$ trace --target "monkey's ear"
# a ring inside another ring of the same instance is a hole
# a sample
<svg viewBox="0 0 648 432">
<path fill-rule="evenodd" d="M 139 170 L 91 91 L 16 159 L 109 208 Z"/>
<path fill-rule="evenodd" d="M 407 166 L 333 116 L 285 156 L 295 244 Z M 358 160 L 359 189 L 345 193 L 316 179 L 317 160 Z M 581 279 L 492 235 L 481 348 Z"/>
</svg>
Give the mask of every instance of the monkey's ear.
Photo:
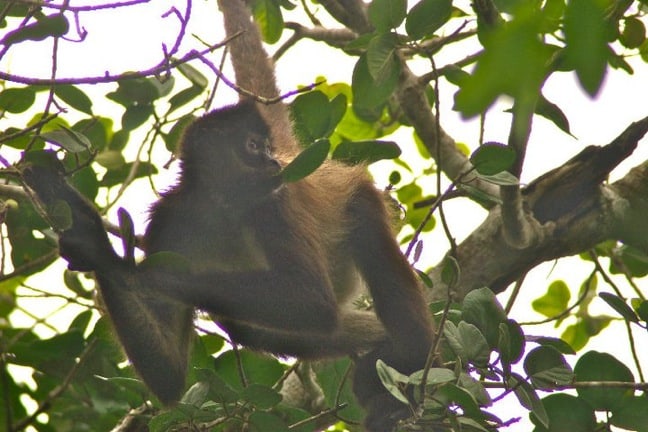
<svg viewBox="0 0 648 432">
<path fill-rule="evenodd" d="M 59 167 L 55 165 L 36 163 L 25 163 L 22 168 L 23 180 L 35 193 L 45 209 L 50 223 L 55 230 L 59 232 L 59 254 L 68 261 L 70 270 L 89 271 L 96 270 L 120 259 L 111 246 L 100 216 L 92 205 L 66 182 Z"/>
</svg>

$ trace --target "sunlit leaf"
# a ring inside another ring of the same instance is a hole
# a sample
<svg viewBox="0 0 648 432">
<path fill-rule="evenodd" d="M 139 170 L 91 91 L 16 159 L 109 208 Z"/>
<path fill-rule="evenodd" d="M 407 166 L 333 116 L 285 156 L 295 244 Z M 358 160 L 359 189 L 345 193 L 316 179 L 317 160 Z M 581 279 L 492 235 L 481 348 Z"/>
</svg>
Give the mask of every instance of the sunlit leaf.
<svg viewBox="0 0 648 432">
<path fill-rule="evenodd" d="M 563 312 L 568 306 L 571 295 L 569 289 L 564 281 L 558 280 L 551 283 L 548 288 L 546 293 L 532 302 L 532 306 L 535 311 L 538 312 L 547 317 L 553 317 Z"/>
<path fill-rule="evenodd" d="M 608 4 L 607 0 L 572 0 L 567 3 L 564 21 L 564 28 L 566 48 L 565 55 L 565 60 L 576 72 L 580 83 L 587 93 L 592 96 L 597 94 L 605 75 L 609 56 L 608 39 L 608 24 L 606 20 L 606 9 Z"/>
<path fill-rule="evenodd" d="M 533 100 L 537 97 L 546 73 L 548 62 L 552 50 L 538 38 L 538 28 L 539 22 L 533 14 L 527 14 L 516 18 L 505 26 L 499 26 L 489 34 L 489 42 L 484 53 L 480 56 L 473 73 L 461 81 L 460 88 L 455 97 L 455 109 L 467 117 L 471 117 L 486 111 L 500 95 L 508 95 L 520 100 Z"/>
<path fill-rule="evenodd" d="M 283 17 L 278 3 L 272 0 L 254 0 L 252 3 L 252 9 L 255 20 L 259 27 L 263 40 L 268 43 L 274 43 L 278 41 L 281 36 L 284 26 Z"/>
</svg>

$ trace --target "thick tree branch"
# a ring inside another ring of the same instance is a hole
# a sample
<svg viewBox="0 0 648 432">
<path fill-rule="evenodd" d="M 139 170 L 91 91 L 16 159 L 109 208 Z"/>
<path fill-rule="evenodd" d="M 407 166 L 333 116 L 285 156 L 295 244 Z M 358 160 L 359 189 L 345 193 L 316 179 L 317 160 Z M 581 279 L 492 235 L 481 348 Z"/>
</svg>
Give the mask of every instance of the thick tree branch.
<svg viewBox="0 0 648 432">
<path fill-rule="evenodd" d="M 639 141 L 648 131 L 648 117 L 631 125 L 611 143 L 602 147 L 590 146 L 566 163 L 536 179 L 523 192 L 524 204 L 539 223 L 544 224 L 544 237 L 537 242 L 523 249 L 517 249 L 508 243 L 503 235 L 501 207 L 494 208 L 483 223 L 463 242 L 457 247 L 456 257 L 461 269 L 461 277 L 455 294 L 457 300 L 461 300 L 467 293 L 477 288 L 487 286 L 496 292 L 501 292 L 511 283 L 542 262 L 576 254 L 591 248 L 601 242 L 612 239 L 626 242 L 648 251 L 648 237 L 645 232 L 645 222 L 648 218 L 648 162 L 636 167 L 622 179 L 610 185 L 603 184 L 610 171 L 631 154 Z M 441 270 L 438 266 L 429 273 L 435 285 L 432 298 L 446 298 L 446 289 L 440 277 Z"/>
<path fill-rule="evenodd" d="M 500 193 L 502 200 L 501 210 L 503 219 L 503 230 L 504 236 L 509 244 L 516 249 L 522 249 L 542 240 L 543 230 L 533 217 L 524 207 L 520 186 L 518 185 L 505 186 L 501 188 Z M 521 175 L 533 120 L 535 105 L 535 98 L 521 98 L 516 98 L 512 111 L 512 119 L 508 142 L 508 146 L 515 151 L 516 159 L 510 172 L 519 179 Z"/>
<path fill-rule="evenodd" d="M 613 236 L 626 243 L 640 249 L 648 254 L 648 232 L 645 227 L 648 219 L 648 162 L 644 162 L 630 171 L 624 178 L 612 184 L 610 188 L 611 196 L 618 199 L 611 202 L 613 212 L 616 217 L 612 226 Z"/>
</svg>

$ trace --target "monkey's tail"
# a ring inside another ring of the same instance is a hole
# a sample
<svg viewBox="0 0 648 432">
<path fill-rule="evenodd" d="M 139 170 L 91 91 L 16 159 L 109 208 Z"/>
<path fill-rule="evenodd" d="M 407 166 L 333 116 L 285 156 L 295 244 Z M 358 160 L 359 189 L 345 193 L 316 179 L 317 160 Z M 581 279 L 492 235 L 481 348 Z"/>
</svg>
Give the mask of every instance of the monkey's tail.
<svg viewBox="0 0 648 432">
<path fill-rule="evenodd" d="M 223 14 L 227 38 L 232 38 L 228 45 L 238 87 L 263 98 L 270 99 L 276 98 L 280 95 L 275 76 L 274 65 L 263 47 L 259 30 L 251 18 L 251 11 L 243 0 L 218 0 L 218 4 Z M 296 153 L 299 148 L 297 141 L 292 133 L 292 125 L 287 107 L 280 100 L 273 103 L 261 103 L 260 110 L 265 120 L 272 131 L 274 146 L 283 152 Z M 240 100 L 249 99 L 247 95 L 240 94 Z"/>
</svg>

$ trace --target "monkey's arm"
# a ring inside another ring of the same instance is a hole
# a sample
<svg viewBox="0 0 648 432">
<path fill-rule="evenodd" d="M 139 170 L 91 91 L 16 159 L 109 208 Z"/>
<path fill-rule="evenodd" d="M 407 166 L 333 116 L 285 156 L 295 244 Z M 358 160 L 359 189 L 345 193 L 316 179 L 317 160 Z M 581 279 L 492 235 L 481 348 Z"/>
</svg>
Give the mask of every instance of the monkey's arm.
<svg viewBox="0 0 648 432">
<path fill-rule="evenodd" d="M 380 359 L 405 375 L 424 368 L 434 335 L 432 323 L 425 299 L 421 291 L 417 278 L 396 242 L 389 223 L 390 219 L 382 196 L 372 185 L 364 184 L 359 189 L 350 204 L 349 210 L 354 223 L 349 241 L 349 247 L 356 263 L 369 288 L 377 314 L 385 326 L 390 338 L 357 360 L 354 381 L 354 392 L 366 410 L 365 427 L 369 430 L 392 430 L 398 421 L 411 415 L 410 408 L 394 398 L 383 386 L 375 371 L 376 360 Z"/>
<path fill-rule="evenodd" d="M 425 357 L 433 338 L 433 326 L 427 304 L 422 293 L 420 284 L 414 272 L 399 248 L 389 223 L 391 219 L 387 212 L 383 197 L 371 184 L 365 184 L 360 187 L 350 204 L 350 211 L 354 225 L 350 232 L 349 247 L 355 262 L 368 286 L 374 301 L 374 308 L 394 342 L 405 353 L 409 352 L 412 357 Z"/>
<path fill-rule="evenodd" d="M 94 207 L 65 181 L 60 173 L 51 167 L 35 165 L 29 165 L 23 169 L 23 179 L 30 188 L 35 191 L 46 212 L 50 214 L 52 221 L 61 220 L 54 213 L 65 212 L 64 205 L 69 207 L 71 220 L 67 226 L 52 227 L 59 232 L 59 254 L 68 261 L 70 269 L 81 271 L 97 270 L 105 266 L 111 267 L 121 260 L 110 244 L 100 216 Z"/>
</svg>

